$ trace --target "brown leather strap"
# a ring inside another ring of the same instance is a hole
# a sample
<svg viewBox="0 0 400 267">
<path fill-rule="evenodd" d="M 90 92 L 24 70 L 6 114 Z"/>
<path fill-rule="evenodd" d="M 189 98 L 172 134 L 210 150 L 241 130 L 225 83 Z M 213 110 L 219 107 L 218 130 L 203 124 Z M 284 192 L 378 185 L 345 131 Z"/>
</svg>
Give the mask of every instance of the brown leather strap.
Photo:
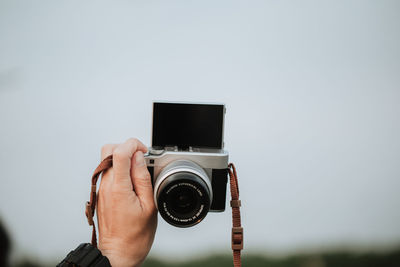
<svg viewBox="0 0 400 267">
<path fill-rule="evenodd" d="M 231 202 L 230 202 L 232 209 L 232 241 L 233 259 L 234 267 L 241 267 L 241 251 L 243 248 L 243 228 L 241 224 L 241 220 L 240 211 L 241 202 L 239 199 L 239 191 L 237 175 L 235 165 L 231 163 L 228 166 L 228 171 L 230 179 Z"/>
<path fill-rule="evenodd" d="M 85 214 L 87 218 L 89 225 L 93 226 L 92 234 L 92 238 L 91 242 L 93 246 L 97 248 L 96 227 L 93 219 L 95 211 L 97 199 L 96 187 L 98 179 L 101 173 L 112 167 L 113 163 L 112 162 L 112 155 L 111 155 L 107 157 L 98 165 L 98 166 L 95 170 L 92 176 L 91 183 L 90 200 L 86 203 L 86 207 Z"/>
<path fill-rule="evenodd" d="M 243 228 L 241 224 L 240 210 L 241 202 L 239 199 L 239 191 L 237 175 L 235 167 L 231 162 L 228 166 L 228 171 L 230 179 L 231 202 L 232 212 L 232 238 L 231 242 L 233 253 L 233 259 L 234 267 L 241 267 L 241 251 L 243 248 Z M 91 183 L 90 200 L 86 204 L 86 208 L 85 213 L 88 220 L 89 225 L 93 226 L 92 233 L 92 238 L 91 242 L 94 247 L 97 247 L 97 243 L 96 232 L 95 224 L 93 219 L 95 211 L 97 198 L 96 187 L 97 182 L 99 177 L 101 173 L 112 167 L 112 155 L 110 155 L 101 162 L 95 170 L 92 177 Z"/>
</svg>

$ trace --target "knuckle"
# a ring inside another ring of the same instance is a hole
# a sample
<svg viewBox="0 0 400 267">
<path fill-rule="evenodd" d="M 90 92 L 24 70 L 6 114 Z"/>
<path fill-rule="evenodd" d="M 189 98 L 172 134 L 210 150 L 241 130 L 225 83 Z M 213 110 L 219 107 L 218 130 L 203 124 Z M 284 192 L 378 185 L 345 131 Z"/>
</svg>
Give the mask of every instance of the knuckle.
<svg viewBox="0 0 400 267">
<path fill-rule="evenodd" d="M 117 161 L 120 161 L 125 159 L 129 157 L 128 153 L 125 151 L 121 149 L 119 149 L 117 148 L 113 153 L 113 159 Z"/>
<path fill-rule="evenodd" d="M 141 171 L 137 172 L 134 176 L 135 180 L 137 180 L 140 185 L 146 185 L 144 186 L 150 185 L 151 187 L 151 176 L 147 169 L 142 169 Z"/>
<path fill-rule="evenodd" d="M 133 145 L 137 145 L 139 142 L 140 141 L 136 138 L 129 138 L 127 141 L 127 142 L 132 144 Z"/>
<path fill-rule="evenodd" d="M 146 178 L 140 178 L 142 179 L 137 179 L 136 183 L 137 185 L 138 186 L 142 188 L 152 188 L 152 184 L 149 177 L 148 179 Z"/>
<path fill-rule="evenodd" d="M 131 184 L 127 184 L 119 182 L 116 182 L 111 186 L 110 191 L 111 194 L 114 198 L 114 200 L 118 200 L 120 201 L 131 195 L 133 188 Z M 118 204 L 120 204 L 119 202 Z"/>
<path fill-rule="evenodd" d="M 103 154 L 107 153 L 112 150 L 113 146 L 112 144 L 106 144 L 102 146 L 101 149 L 101 153 Z"/>
<path fill-rule="evenodd" d="M 150 182 L 151 181 L 151 177 L 150 173 L 146 170 L 142 175 L 142 179 L 147 181 Z"/>
</svg>

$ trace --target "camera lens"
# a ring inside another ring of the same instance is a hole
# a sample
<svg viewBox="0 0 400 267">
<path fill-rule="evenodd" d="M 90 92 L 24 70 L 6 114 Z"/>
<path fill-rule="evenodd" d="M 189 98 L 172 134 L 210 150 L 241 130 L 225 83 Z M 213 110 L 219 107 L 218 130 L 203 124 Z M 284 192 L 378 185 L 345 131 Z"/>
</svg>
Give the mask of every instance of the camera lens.
<svg viewBox="0 0 400 267">
<path fill-rule="evenodd" d="M 179 188 L 181 189 L 177 190 L 171 194 L 170 200 L 172 203 L 172 207 L 174 212 L 176 213 L 185 214 L 189 212 L 195 208 L 197 203 L 195 193 L 193 189 L 189 188 Z"/>
<path fill-rule="evenodd" d="M 203 171 L 199 171 L 181 166 L 180 168 L 176 168 L 172 171 L 166 171 L 167 175 L 161 177 L 162 179 L 155 185 L 155 200 L 161 216 L 169 223 L 175 226 L 182 227 L 187 227 L 192 226 L 200 222 L 207 214 L 209 210 L 212 196 L 211 187 L 207 184 L 208 178 Z M 175 162 L 174 166 L 180 165 Z"/>
</svg>

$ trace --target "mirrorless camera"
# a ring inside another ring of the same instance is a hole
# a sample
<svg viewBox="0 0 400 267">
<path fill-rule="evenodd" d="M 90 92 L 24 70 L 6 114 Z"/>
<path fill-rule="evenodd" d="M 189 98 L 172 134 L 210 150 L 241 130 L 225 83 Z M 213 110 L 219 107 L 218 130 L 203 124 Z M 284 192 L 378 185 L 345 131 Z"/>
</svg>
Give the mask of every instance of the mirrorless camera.
<svg viewBox="0 0 400 267">
<path fill-rule="evenodd" d="M 224 145 L 223 139 L 225 107 L 223 104 L 203 104 L 183 103 L 153 102 L 153 109 L 152 146 L 145 156 L 147 167 L 151 175 L 154 192 L 154 200 L 160 214 L 169 224 L 179 227 L 189 227 L 197 224 L 204 219 L 209 211 L 220 212 L 225 210 L 227 180 L 228 170 L 228 152 L 223 149 Z"/>
</svg>

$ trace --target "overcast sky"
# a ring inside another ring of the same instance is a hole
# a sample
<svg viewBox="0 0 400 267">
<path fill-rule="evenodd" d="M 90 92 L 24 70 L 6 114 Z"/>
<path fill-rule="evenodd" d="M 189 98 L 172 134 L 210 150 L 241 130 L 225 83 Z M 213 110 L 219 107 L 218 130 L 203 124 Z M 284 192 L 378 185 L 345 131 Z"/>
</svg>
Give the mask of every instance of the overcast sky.
<svg viewBox="0 0 400 267">
<path fill-rule="evenodd" d="M 11 233 L 16 255 L 30 254 L 44 259 L 61 258 L 80 243 L 89 241 L 91 232 L 84 215 L 84 204 L 89 195 L 90 176 L 99 161 L 101 146 L 106 143 L 124 141 L 130 137 L 136 137 L 150 145 L 152 100 L 219 102 L 226 103 L 225 145 L 238 169 L 245 233 L 246 249 L 268 253 L 284 253 L 302 249 L 345 246 L 362 248 L 389 247 L 400 243 L 400 15 L 400 1 L 116 1 L 15 1 L 1 0 L 0 8 L 0 217 Z M 230 253 L 230 210 L 224 213 L 209 214 L 201 224 L 188 229 L 174 228 L 160 219 L 152 254 L 171 257 L 216 251 Z"/>
</svg>

